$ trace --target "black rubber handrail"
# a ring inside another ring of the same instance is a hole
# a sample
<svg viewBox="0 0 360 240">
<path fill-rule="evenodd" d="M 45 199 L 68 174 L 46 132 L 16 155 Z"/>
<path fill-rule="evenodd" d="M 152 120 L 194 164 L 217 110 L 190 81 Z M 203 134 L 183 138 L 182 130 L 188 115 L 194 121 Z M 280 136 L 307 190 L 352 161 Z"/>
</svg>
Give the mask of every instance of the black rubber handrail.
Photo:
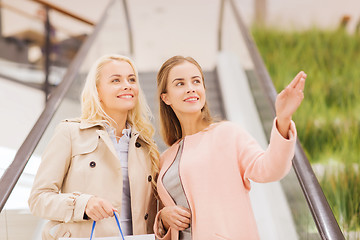
<svg viewBox="0 0 360 240">
<path fill-rule="evenodd" d="M 45 107 L 42 113 L 14 157 L 14 159 L 10 165 L 6 170 L 0 180 L 0 212 L 1 212 L 5 204 L 23 171 L 28 161 L 35 149 L 41 138 L 52 118 L 73 82 L 74 82 L 81 66 L 84 60 L 103 25 L 107 17 L 110 7 L 114 4 L 115 0 L 112 0 L 107 7 L 100 20 L 96 25 L 93 31 L 82 45 L 68 69 L 62 81 L 54 90 L 50 95 Z"/>
<path fill-rule="evenodd" d="M 298 138 L 295 149 L 295 156 L 293 160 L 293 167 L 313 217 L 319 232 L 322 239 L 331 240 L 340 240 L 345 239 L 343 234 L 336 220 L 324 194 L 318 181 L 300 143 Z M 273 115 L 275 118 L 275 102 L 277 95 L 277 93 L 267 69 L 252 37 L 242 19 L 240 12 L 235 4 L 234 0 L 228 0 L 231 8 L 235 17 L 236 22 L 241 33 L 244 38 L 246 45 L 254 65 L 255 73 L 259 79 L 261 85 L 272 108 Z M 221 0 L 220 8 L 220 12 L 218 44 L 219 50 L 221 50 L 221 45 L 222 26 L 224 6 L 226 0 Z"/>
</svg>

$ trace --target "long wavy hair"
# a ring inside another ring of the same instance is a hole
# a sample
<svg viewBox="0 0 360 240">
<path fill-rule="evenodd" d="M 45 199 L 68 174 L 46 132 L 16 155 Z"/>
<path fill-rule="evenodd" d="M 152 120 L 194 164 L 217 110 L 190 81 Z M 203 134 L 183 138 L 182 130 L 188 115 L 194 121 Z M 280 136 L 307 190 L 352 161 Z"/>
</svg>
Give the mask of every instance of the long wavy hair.
<svg viewBox="0 0 360 240">
<path fill-rule="evenodd" d="M 103 109 L 99 99 L 97 87 L 99 83 L 101 70 L 106 64 L 112 61 L 124 61 L 130 64 L 135 74 L 137 80 L 138 80 L 138 73 L 134 64 L 129 58 L 121 55 L 109 54 L 101 57 L 93 64 L 87 76 L 85 84 L 82 92 L 81 103 L 82 112 L 81 119 L 83 119 L 92 122 L 106 121 L 110 126 L 112 123 L 116 125 L 116 123 Z M 138 99 L 134 108 L 128 111 L 127 122 L 130 126 L 140 132 L 139 138 L 143 140 L 146 143 L 149 150 L 149 156 L 151 163 L 152 186 L 156 194 L 156 182 L 159 171 L 159 153 L 156 145 L 153 139 L 154 129 L 151 123 L 150 119 L 152 116 L 151 112 L 140 86 L 140 82 L 136 80 L 139 90 Z"/>
<path fill-rule="evenodd" d="M 159 102 L 160 126 L 160 132 L 163 139 L 166 144 L 170 146 L 178 140 L 182 138 L 182 130 L 180 122 L 172 108 L 168 105 L 160 98 L 163 93 L 167 93 L 167 89 L 168 77 L 170 72 L 172 68 L 186 61 L 195 65 L 200 71 L 203 82 L 205 89 L 205 81 L 203 72 L 200 66 L 192 57 L 174 56 L 169 59 L 163 64 L 158 72 L 157 77 L 157 98 Z M 213 122 L 207 102 L 206 100 L 204 106 L 201 110 L 202 116 L 202 120 L 210 124 Z"/>
</svg>

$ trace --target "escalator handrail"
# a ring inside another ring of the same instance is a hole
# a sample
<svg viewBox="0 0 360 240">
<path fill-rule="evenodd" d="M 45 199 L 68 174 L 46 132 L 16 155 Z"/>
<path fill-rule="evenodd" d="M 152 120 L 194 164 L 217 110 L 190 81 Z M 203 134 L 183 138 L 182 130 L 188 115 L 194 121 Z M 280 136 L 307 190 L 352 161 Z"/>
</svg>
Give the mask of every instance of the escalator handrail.
<svg viewBox="0 0 360 240">
<path fill-rule="evenodd" d="M 68 69 L 62 81 L 54 90 L 51 94 L 42 113 L 14 157 L 14 159 L 2 176 L 0 180 L 0 212 L 1 212 L 12 191 L 21 175 L 28 161 L 35 149 L 57 109 L 65 96 L 70 87 L 75 80 L 80 68 L 86 57 L 99 32 L 102 28 L 107 17 L 109 9 L 114 4 L 115 0 L 110 1 L 98 23 L 96 25 L 93 31 L 82 45 Z"/>
<path fill-rule="evenodd" d="M 322 239 L 333 240 L 338 240 L 345 239 L 343 234 L 336 220 L 324 194 L 312 168 L 305 154 L 299 139 L 297 139 L 295 150 L 295 156 L 293 160 L 293 167 L 315 222 Z M 246 45 L 254 65 L 255 73 L 260 80 L 260 84 L 272 108 L 273 115 L 275 118 L 275 102 L 277 95 L 277 93 L 270 76 L 255 43 L 242 19 L 240 12 L 235 4 L 234 0 L 228 0 L 235 17 L 236 22 L 241 33 L 245 40 Z M 219 50 L 221 50 L 222 16 L 223 18 L 224 5 L 226 0 L 221 0 L 220 10 L 219 33 L 218 39 L 219 41 Z"/>
<path fill-rule="evenodd" d="M 127 0 L 122 0 L 122 2 L 124 10 L 127 26 L 128 35 L 129 41 L 129 47 L 130 55 L 133 55 L 134 53 L 133 36 L 133 34 L 131 22 L 129 14 L 128 3 L 127 5 Z"/>
<path fill-rule="evenodd" d="M 42 0 L 32 0 L 32 1 L 42 5 L 56 11 L 72 18 L 82 22 L 89 25 L 93 26 L 96 24 L 91 21 L 70 11 L 55 5 L 49 2 Z"/>
</svg>

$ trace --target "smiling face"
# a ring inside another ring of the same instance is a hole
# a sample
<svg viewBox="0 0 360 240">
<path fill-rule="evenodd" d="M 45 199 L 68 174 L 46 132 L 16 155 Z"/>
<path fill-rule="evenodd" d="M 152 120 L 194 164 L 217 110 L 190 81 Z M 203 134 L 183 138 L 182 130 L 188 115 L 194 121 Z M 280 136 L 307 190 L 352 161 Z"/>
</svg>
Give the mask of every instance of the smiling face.
<svg viewBox="0 0 360 240">
<path fill-rule="evenodd" d="M 127 112 L 135 107 L 138 98 L 139 90 L 136 75 L 134 70 L 128 62 L 124 61 L 111 60 L 103 66 L 100 72 L 100 76 L 99 80 L 97 84 L 97 88 L 100 101 L 103 109 L 107 114 L 111 116 L 119 114 L 127 114 Z"/>
<path fill-rule="evenodd" d="M 192 114 L 196 115 L 201 114 L 201 111 L 205 104 L 206 97 L 204 84 L 201 72 L 200 71 L 197 66 L 187 61 L 185 61 L 173 67 L 170 71 L 167 80 L 167 84 L 166 93 L 162 93 L 161 97 L 164 102 L 171 107 L 177 116 L 179 117 L 179 114 Z"/>
</svg>

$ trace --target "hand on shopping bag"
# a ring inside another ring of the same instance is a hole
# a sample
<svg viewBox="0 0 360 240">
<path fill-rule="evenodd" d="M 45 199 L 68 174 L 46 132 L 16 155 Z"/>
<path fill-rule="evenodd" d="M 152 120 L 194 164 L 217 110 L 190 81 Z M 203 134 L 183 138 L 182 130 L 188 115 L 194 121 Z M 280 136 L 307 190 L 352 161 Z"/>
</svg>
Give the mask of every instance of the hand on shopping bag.
<svg viewBox="0 0 360 240">
<path fill-rule="evenodd" d="M 169 226 L 175 229 L 180 231 L 184 230 L 189 227 L 191 220 L 191 215 L 190 210 L 184 207 L 176 206 L 167 206 L 169 207 L 164 207 L 161 211 L 161 212 L 160 216 L 163 222 L 165 228 L 168 230 Z"/>
<path fill-rule="evenodd" d="M 85 212 L 89 218 L 93 219 L 94 221 L 98 221 L 113 216 L 113 211 L 117 211 L 118 210 L 114 208 L 110 202 L 104 199 L 98 197 L 92 196 L 88 201 L 85 210 Z"/>
</svg>

